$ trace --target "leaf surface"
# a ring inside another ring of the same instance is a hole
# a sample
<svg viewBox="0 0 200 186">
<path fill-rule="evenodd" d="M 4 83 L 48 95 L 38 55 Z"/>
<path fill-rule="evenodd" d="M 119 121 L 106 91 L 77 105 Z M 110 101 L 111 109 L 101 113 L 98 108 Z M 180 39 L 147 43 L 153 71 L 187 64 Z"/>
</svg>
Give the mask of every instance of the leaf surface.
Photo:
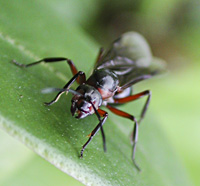
<svg viewBox="0 0 200 186">
<path fill-rule="evenodd" d="M 102 140 L 100 134 L 97 135 L 85 151 L 83 159 L 79 159 L 80 150 L 82 146 L 87 140 L 87 136 L 98 123 L 96 116 L 91 116 L 79 121 L 70 115 L 70 95 L 66 96 L 62 96 L 59 102 L 49 107 L 44 106 L 43 102 L 51 101 L 56 96 L 52 94 L 48 95 L 41 94 L 41 89 L 48 87 L 63 87 L 72 75 L 66 63 L 47 65 L 40 65 L 27 69 L 21 69 L 12 64 L 10 60 L 15 59 L 22 63 L 28 63 L 45 57 L 56 56 L 64 56 L 72 59 L 75 63 L 79 70 L 85 71 L 88 75 L 92 68 L 98 49 L 98 45 L 88 36 L 84 33 L 80 27 L 56 16 L 56 11 L 55 11 L 39 1 L 30 2 L 21 0 L 16 2 L 10 1 L 1 1 L 0 5 L 2 9 L 0 13 L 0 67 L 1 71 L 0 104 L 0 127 L 7 132 L 19 140 L 31 149 L 64 172 L 74 177 L 86 185 L 188 185 L 189 182 L 181 165 L 172 148 L 160 127 L 158 122 L 150 111 L 139 129 L 139 140 L 137 148 L 136 160 L 142 169 L 142 173 L 138 173 L 134 167 L 131 158 L 131 147 L 129 137 L 133 127 L 133 123 L 110 113 L 104 128 L 106 135 L 108 152 L 104 153 L 102 147 Z M 122 105 L 121 109 L 139 114 L 142 102 L 136 102 L 123 107 Z"/>
</svg>

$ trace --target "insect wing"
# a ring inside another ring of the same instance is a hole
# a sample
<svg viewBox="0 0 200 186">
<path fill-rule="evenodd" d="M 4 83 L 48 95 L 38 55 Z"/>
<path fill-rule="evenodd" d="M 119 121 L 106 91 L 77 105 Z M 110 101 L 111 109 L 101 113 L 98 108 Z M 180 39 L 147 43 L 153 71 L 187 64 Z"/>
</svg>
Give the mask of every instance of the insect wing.
<svg viewBox="0 0 200 186">
<path fill-rule="evenodd" d="M 122 88 L 120 89 L 125 89 L 143 80 L 151 78 L 156 75 L 165 73 L 166 71 L 166 63 L 162 60 L 158 58 L 152 58 L 151 65 L 147 67 L 141 67 L 137 68 L 131 67 L 128 69 L 132 69 L 129 72 L 124 75 L 118 75 L 119 79 L 119 86 Z"/>
<path fill-rule="evenodd" d="M 164 68 L 164 62 L 158 59 L 153 57 L 149 46 L 147 42 L 144 37 L 139 34 L 135 32 L 127 32 L 121 36 L 121 37 L 114 41 L 110 49 L 106 52 L 102 56 L 100 61 L 96 64 L 96 68 L 99 69 L 103 68 L 107 68 L 115 72 L 118 76 L 121 87 L 125 86 L 131 83 L 133 84 L 145 79 L 151 78 L 152 76 L 162 72 Z"/>
<path fill-rule="evenodd" d="M 119 38 L 113 42 L 110 49 L 106 52 L 105 52 L 97 66 L 101 68 L 105 66 L 109 66 L 110 65 L 109 62 L 110 60 L 114 60 L 114 63 L 111 65 L 120 65 L 119 61 L 115 61 L 116 58 L 120 57 L 129 59 L 128 63 L 134 64 L 138 66 L 149 66 L 152 56 L 150 48 L 147 42 L 143 36 L 138 33 L 134 32 L 128 32 L 124 34 Z M 122 63 L 123 66 L 124 62 L 124 60 Z"/>
</svg>

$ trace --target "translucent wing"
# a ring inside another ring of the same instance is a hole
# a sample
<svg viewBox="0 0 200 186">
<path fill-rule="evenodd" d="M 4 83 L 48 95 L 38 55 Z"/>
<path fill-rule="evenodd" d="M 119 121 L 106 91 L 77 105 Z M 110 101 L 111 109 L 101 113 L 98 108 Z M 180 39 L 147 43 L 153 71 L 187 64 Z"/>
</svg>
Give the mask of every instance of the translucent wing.
<svg viewBox="0 0 200 186">
<path fill-rule="evenodd" d="M 153 57 L 149 46 L 146 40 L 139 34 L 135 32 L 128 32 L 123 34 L 120 38 L 114 41 L 111 47 L 108 51 L 104 53 L 99 62 L 97 62 L 96 67 L 97 69 L 106 68 L 113 70 L 118 76 L 120 82 L 120 86 L 126 88 L 132 84 L 136 83 L 142 80 L 150 78 L 154 75 L 163 72 L 165 68 L 165 64 L 163 61 Z"/>
</svg>

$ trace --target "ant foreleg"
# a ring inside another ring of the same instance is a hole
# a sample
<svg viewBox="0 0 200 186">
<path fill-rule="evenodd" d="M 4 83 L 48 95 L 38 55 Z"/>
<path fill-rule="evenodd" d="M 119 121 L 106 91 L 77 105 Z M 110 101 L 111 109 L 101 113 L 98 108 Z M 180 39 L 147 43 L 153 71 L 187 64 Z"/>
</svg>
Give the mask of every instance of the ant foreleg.
<svg viewBox="0 0 200 186">
<path fill-rule="evenodd" d="M 39 64 L 44 62 L 45 63 L 49 63 L 58 62 L 67 61 L 67 62 L 70 67 L 72 74 L 75 75 L 79 72 L 78 71 L 74 64 L 70 59 L 62 57 L 53 57 L 51 58 L 45 58 L 35 62 L 27 64 L 23 64 L 16 62 L 18 61 L 13 60 L 12 62 L 16 65 L 20 67 L 26 68 Z M 84 83 L 86 80 L 86 78 L 82 78 L 82 79 L 77 78 L 77 82 L 80 84 Z"/>
<path fill-rule="evenodd" d="M 80 79 L 80 81 L 82 77 L 84 80 L 85 76 L 85 73 L 81 71 L 79 71 L 63 88 L 65 90 L 60 91 L 52 101 L 48 103 L 46 103 L 44 104 L 49 106 L 53 104 L 58 101 L 61 95 L 66 92 L 67 93 L 68 92 L 67 89 L 69 89 L 74 82 L 75 81 L 76 81 L 79 76 Z"/>
<path fill-rule="evenodd" d="M 106 120 L 108 116 L 108 113 L 100 109 L 98 109 L 98 112 L 95 108 L 95 113 L 97 116 L 99 120 L 99 123 L 95 128 L 89 135 L 89 139 L 88 140 L 83 146 L 81 150 L 81 156 L 80 154 L 81 159 L 83 157 L 83 153 L 88 144 L 91 142 L 92 138 L 96 135 L 100 128 L 102 132 L 103 130 L 103 128 L 102 127 Z M 105 136 L 103 137 L 104 147 L 104 151 L 106 150 L 105 145 Z M 105 117 L 101 120 L 100 116 L 101 116 Z M 104 134 L 105 133 L 102 133 L 102 137 Z"/>
</svg>

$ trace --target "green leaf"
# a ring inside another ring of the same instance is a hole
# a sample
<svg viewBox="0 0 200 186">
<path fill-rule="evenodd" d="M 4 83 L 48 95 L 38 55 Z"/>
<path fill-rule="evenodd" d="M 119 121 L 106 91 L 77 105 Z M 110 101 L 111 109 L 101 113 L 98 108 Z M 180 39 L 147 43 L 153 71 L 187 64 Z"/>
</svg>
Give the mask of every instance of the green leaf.
<svg viewBox="0 0 200 186">
<path fill-rule="evenodd" d="M 81 183 L 69 176 L 59 170 L 45 160 L 38 156 L 33 152 L 27 148 L 21 143 L 16 140 L 7 134 L 2 130 L 0 130 L 0 173 L 1 171 L 0 180 L 0 185 L 8 186 L 12 185 L 29 185 L 29 186 L 33 185 L 42 186 L 46 185 L 51 186 L 57 185 L 61 186 L 68 185 L 75 185 L 77 186 L 82 185 Z"/>
<path fill-rule="evenodd" d="M 0 67 L 1 71 L 0 104 L 0 127 L 11 135 L 18 139 L 27 146 L 48 161 L 64 172 L 70 175 L 87 185 L 188 185 L 189 181 L 179 160 L 160 127 L 158 122 L 150 110 L 139 129 L 139 140 L 137 148 L 136 159 L 142 170 L 139 174 L 133 165 L 131 158 L 131 147 L 129 137 L 133 126 L 132 122 L 114 115 L 110 113 L 104 128 L 106 135 L 108 152 L 104 153 L 102 147 L 102 139 L 98 133 L 85 151 L 83 159 L 79 159 L 79 155 L 81 147 L 87 140 L 87 136 L 97 124 L 97 118 L 93 115 L 82 120 L 78 120 L 72 117 L 70 113 L 70 95 L 66 96 L 62 96 L 59 102 L 49 107 L 44 106 L 43 102 L 50 101 L 56 95 L 44 95 L 40 93 L 41 89 L 48 87 L 63 87 L 72 75 L 66 63 L 47 65 L 40 65 L 27 69 L 21 69 L 12 64 L 10 60 L 15 59 L 22 63 L 26 63 L 34 61 L 44 57 L 53 56 L 65 56 L 72 59 L 75 63 L 79 70 L 85 71 L 88 75 L 98 50 L 97 44 L 78 26 L 57 15 L 55 9 L 51 8 L 43 3 L 39 1 L 30 2 L 21 0 L 16 2 L 10 1 L 0 1 L 1 10 L 0 15 Z M 135 102 L 120 108 L 129 112 L 139 114 L 142 103 Z"/>
<path fill-rule="evenodd" d="M 153 109 L 159 113 L 158 117 L 165 131 L 177 152 L 180 158 L 184 163 L 187 170 L 194 183 L 193 185 L 200 185 L 199 173 L 200 171 L 200 159 L 199 161 L 200 153 L 200 137 L 199 133 L 200 129 L 199 122 L 199 118 L 200 112 L 199 108 L 200 102 L 199 96 L 200 88 L 198 85 L 200 81 L 199 71 L 200 67 L 198 60 L 198 64 L 192 63 L 187 63 L 181 66 L 178 70 L 174 71 L 172 70 L 169 77 L 162 79 L 162 85 L 158 81 L 151 86 L 154 93 L 153 96 L 157 98 L 154 100 Z M 164 94 L 166 98 L 170 99 L 162 99 Z M 155 91 L 160 88 L 159 92 Z M 189 60 L 193 62 L 190 58 Z"/>
</svg>

